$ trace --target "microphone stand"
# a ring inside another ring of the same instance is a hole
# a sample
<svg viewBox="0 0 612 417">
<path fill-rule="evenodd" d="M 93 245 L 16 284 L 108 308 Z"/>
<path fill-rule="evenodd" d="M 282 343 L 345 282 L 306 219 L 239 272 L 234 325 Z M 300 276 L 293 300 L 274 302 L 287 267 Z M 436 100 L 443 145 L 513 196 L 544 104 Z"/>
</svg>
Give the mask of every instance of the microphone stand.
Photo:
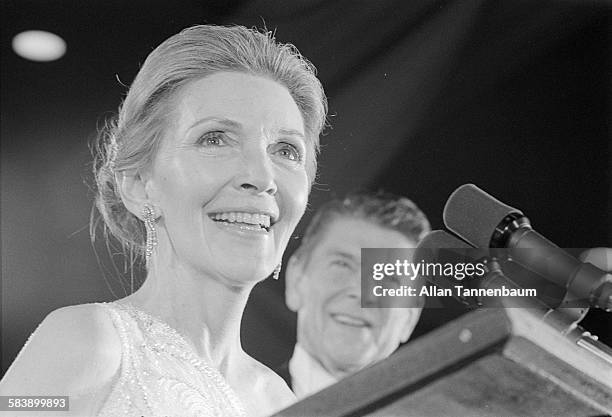
<svg viewBox="0 0 612 417">
<path fill-rule="evenodd" d="M 533 315 L 559 332 L 565 337 L 582 348 L 612 364 L 612 348 L 599 341 L 596 335 L 592 335 L 578 324 L 588 312 L 589 307 L 571 308 L 551 308 L 540 300 L 532 297 L 488 297 L 486 301 L 478 299 L 480 306 L 487 308 L 502 308 L 527 310 Z M 499 263 L 495 256 L 484 260 L 487 268 L 487 274 L 479 286 L 484 289 L 500 289 L 504 287 L 510 289 L 522 289 L 518 285 L 504 275 Z"/>
</svg>

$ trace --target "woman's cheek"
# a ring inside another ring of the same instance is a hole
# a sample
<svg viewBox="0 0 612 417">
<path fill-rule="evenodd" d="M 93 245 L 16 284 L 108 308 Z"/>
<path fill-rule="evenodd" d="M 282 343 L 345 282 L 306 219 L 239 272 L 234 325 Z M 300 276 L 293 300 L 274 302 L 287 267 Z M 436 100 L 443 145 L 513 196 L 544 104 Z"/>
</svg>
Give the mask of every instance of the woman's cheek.
<svg viewBox="0 0 612 417">
<path fill-rule="evenodd" d="M 301 190 L 299 192 L 296 190 L 293 196 L 294 198 L 292 210 L 293 211 L 292 216 L 293 217 L 292 222 L 294 228 L 302 217 L 304 215 L 307 204 L 308 199 L 308 195 L 307 188 L 304 186 L 300 185 Z M 307 185 L 307 181 L 305 184 Z"/>
</svg>

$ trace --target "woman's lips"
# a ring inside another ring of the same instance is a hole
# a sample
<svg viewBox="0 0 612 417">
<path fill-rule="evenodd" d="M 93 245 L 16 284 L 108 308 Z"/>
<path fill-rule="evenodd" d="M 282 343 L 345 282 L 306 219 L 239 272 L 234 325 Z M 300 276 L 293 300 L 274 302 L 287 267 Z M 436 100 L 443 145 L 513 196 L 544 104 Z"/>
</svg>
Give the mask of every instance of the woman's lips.
<svg viewBox="0 0 612 417">
<path fill-rule="evenodd" d="M 260 234 L 269 234 L 269 229 L 256 225 L 241 223 L 232 223 L 221 221 L 214 221 L 221 227 L 226 228 L 232 230 L 247 232 L 252 232 Z"/>
<path fill-rule="evenodd" d="M 264 213 L 256 213 L 236 211 L 225 211 L 223 212 L 210 213 L 209 216 L 212 220 L 219 224 L 229 227 L 233 227 L 239 229 L 239 230 L 269 232 L 272 222 L 271 215 Z"/>
</svg>

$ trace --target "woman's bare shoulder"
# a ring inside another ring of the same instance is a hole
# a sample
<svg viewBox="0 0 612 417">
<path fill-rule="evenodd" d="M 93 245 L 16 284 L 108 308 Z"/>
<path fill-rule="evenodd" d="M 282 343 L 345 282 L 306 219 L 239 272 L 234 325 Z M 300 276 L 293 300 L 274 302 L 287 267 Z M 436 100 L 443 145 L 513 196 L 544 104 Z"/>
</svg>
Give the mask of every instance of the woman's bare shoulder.
<svg viewBox="0 0 612 417">
<path fill-rule="evenodd" d="M 108 382 L 115 374 L 119 367 L 121 359 L 121 344 L 111 318 L 105 307 L 97 304 L 85 304 L 60 308 L 50 313 L 32 334 L 7 372 L 0 385 L 0 391 L 5 395 L 52 395 L 85 394 L 94 391 Z"/>
</svg>

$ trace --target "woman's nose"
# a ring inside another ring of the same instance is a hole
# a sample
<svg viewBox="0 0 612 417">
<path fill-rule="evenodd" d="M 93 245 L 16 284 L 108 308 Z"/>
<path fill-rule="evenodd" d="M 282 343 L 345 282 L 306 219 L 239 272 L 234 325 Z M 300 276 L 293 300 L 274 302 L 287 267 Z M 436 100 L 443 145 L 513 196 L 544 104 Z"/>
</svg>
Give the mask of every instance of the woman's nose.
<svg viewBox="0 0 612 417">
<path fill-rule="evenodd" d="M 262 147 L 247 149 L 243 152 L 242 165 L 239 173 L 235 179 L 235 185 L 242 190 L 246 190 L 257 194 L 264 193 L 275 195 L 277 191 L 277 187 L 274 169 L 267 150 Z"/>
</svg>

